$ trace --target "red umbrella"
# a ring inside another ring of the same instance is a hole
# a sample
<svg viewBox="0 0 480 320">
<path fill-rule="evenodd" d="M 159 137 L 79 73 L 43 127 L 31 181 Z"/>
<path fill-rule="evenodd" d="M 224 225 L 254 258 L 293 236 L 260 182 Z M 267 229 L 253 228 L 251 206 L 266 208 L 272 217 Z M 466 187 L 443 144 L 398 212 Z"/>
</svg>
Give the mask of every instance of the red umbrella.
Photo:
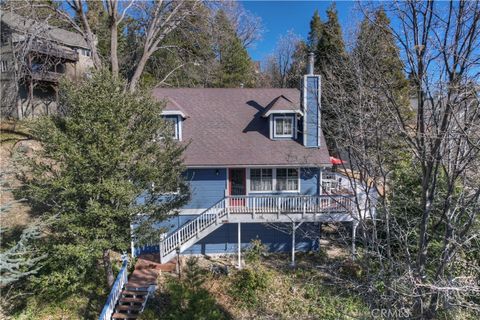
<svg viewBox="0 0 480 320">
<path fill-rule="evenodd" d="M 344 163 L 344 161 L 338 158 L 336 158 L 332 156 L 330 156 L 330 161 L 332 165 L 339 165 Z"/>
</svg>

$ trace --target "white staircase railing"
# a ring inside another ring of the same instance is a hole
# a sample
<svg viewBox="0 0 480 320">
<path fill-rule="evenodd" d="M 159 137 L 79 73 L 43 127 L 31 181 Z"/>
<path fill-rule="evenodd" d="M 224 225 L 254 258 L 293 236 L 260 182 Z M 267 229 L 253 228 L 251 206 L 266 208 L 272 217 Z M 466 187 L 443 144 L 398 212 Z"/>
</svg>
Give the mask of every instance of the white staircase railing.
<svg viewBox="0 0 480 320">
<path fill-rule="evenodd" d="M 160 241 L 160 261 L 165 262 L 172 258 L 177 252 L 179 253 L 186 249 L 193 244 L 219 227 L 222 218 L 227 217 L 227 221 L 230 214 L 247 214 L 250 222 L 250 214 L 264 214 L 273 213 L 280 214 L 301 213 L 303 217 L 306 214 L 351 213 L 355 213 L 352 197 L 337 195 L 309 196 L 303 195 L 281 196 L 269 195 L 271 196 L 230 196 L 221 200 L 195 218 L 187 222 Z"/>
<path fill-rule="evenodd" d="M 218 224 L 220 218 L 224 217 L 226 214 L 226 198 L 224 198 L 195 218 L 187 222 L 181 226 L 175 231 L 163 239 L 160 244 L 160 259 L 164 258 L 179 249 L 181 250 L 184 244 L 191 239 L 197 236 L 203 231 L 213 225 Z"/>
<path fill-rule="evenodd" d="M 122 257 L 123 263 L 122 261 L 122 266 L 112 287 L 110 293 L 99 317 L 99 320 L 112 320 L 112 315 L 115 309 L 117 302 L 124 287 L 128 282 L 128 259 L 126 255 L 123 255 Z"/>
</svg>

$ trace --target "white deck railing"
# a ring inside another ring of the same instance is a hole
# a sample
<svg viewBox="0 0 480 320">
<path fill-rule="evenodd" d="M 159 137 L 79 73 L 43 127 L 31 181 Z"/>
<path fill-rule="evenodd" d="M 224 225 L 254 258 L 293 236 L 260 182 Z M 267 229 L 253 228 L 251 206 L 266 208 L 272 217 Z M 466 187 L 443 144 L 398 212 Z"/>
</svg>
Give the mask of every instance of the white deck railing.
<svg viewBox="0 0 480 320">
<path fill-rule="evenodd" d="M 126 255 L 122 257 L 122 266 L 118 275 L 111 289 L 110 293 L 99 317 L 99 320 L 110 320 L 118 300 L 123 289 L 125 285 L 128 281 L 128 260 Z"/>
<path fill-rule="evenodd" d="M 202 232 L 213 225 L 218 225 L 221 218 L 227 217 L 231 214 L 266 214 L 270 213 L 285 214 L 293 213 L 312 214 L 345 213 L 354 212 L 352 197 L 347 197 L 338 195 L 310 196 L 301 195 L 283 196 L 272 196 L 230 196 L 221 200 L 195 218 L 187 222 L 164 238 L 160 243 L 160 254 L 161 258 L 171 254 L 177 250 L 182 250 L 182 246 L 194 237 L 199 237 Z"/>
<path fill-rule="evenodd" d="M 227 209 L 228 213 L 315 213 L 321 213 L 344 212 L 352 210 L 352 198 L 338 195 L 328 195 L 324 196 L 231 196 L 227 198 L 228 207 Z"/>
</svg>

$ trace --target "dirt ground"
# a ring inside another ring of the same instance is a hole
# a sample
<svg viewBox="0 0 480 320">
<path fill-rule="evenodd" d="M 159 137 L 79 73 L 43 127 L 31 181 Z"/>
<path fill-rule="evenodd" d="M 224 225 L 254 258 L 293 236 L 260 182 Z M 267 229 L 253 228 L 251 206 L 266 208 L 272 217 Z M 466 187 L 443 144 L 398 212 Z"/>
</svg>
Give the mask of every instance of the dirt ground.
<svg viewBox="0 0 480 320">
<path fill-rule="evenodd" d="M 0 224 L 3 229 L 12 231 L 16 229 L 20 230 L 30 222 L 30 208 L 20 199 L 16 199 L 13 193 L 14 189 L 20 186 L 20 182 L 17 178 L 18 168 L 18 157 L 31 152 L 38 147 L 36 143 L 30 140 L 18 140 L 14 138 L 3 139 L 0 145 L 0 170 L 1 174 L 0 189 L 0 204 L 2 207 L 2 213 L 0 216 Z"/>
</svg>

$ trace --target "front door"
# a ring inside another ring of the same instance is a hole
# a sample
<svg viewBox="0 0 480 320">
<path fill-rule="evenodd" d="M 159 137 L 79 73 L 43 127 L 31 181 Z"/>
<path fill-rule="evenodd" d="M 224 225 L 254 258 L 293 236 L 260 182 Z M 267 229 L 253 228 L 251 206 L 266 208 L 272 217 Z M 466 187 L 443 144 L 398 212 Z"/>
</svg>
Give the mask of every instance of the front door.
<svg viewBox="0 0 480 320">
<path fill-rule="evenodd" d="M 235 196 L 246 196 L 246 168 L 230 168 L 229 171 L 229 193 L 232 197 L 230 200 L 230 206 L 245 206 L 245 198 L 236 198 Z"/>
</svg>

